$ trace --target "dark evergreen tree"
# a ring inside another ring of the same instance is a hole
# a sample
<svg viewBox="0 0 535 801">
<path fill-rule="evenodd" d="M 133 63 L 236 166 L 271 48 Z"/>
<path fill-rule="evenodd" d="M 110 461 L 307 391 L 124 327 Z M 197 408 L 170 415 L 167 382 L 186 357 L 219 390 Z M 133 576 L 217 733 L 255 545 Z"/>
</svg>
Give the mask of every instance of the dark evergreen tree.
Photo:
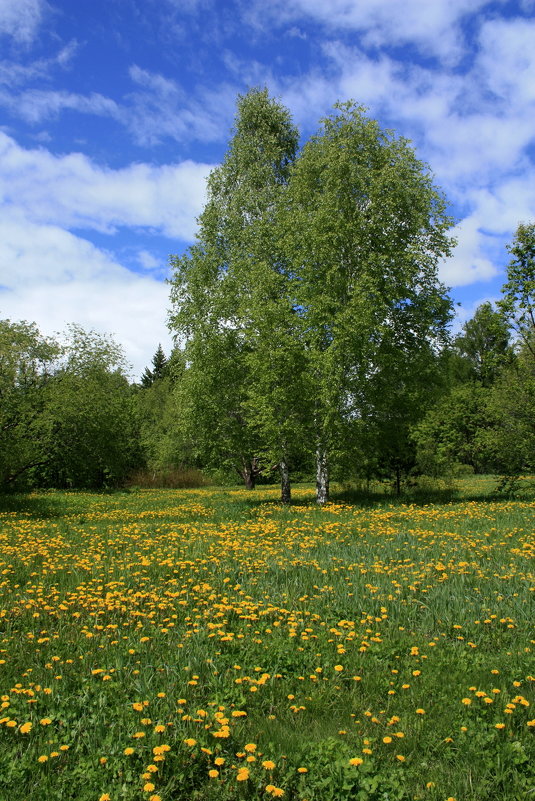
<svg viewBox="0 0 535 801">
<path fill-rule="evenodd" d="M 168 360 L 162 348 L 161 343 L 159 343 L 158 347 L 152 359 L 152 370 L 148 366 L 145 370 L 141 378 L 141 385 L 145 388 L 152 386 L 157 381 L 162 379 L 166 373 L 168 364 Z"/>
</svg>

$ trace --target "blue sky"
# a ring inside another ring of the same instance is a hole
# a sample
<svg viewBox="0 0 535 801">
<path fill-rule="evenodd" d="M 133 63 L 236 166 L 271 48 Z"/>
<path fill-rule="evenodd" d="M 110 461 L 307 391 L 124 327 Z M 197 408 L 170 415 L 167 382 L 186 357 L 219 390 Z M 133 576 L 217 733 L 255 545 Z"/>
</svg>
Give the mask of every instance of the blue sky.
<svg viewBox="0 0 535 801">
<path fill-rule="evenodd" d="M 506 248 L 519 222 L 535 219 L 535 0 L 126 0 L 0 0 L 0 317 L 34 320 L 45 334 L 60 330 L 70 322 L 114 334 L 125 350 L 136 376 L 149 362 L 160 341 L 168 351 L 171 339 L 166 327 L 168 254 L 182 252 L 192 241 L 209 170 L 225 156 L 237 95 L 254 86 L 265 86 L 289 108 L 305 140 L 337 101 L 351 98 L 368 107 L 370 115 L 412 141 L 419 157 L 428 163 L 450 202 L 458 243 L 454 257 L 441 266 L 441 276 L 459 305 L 458 326 L 483 300 L 499 298 L 507 256 Z"/>
</svg>

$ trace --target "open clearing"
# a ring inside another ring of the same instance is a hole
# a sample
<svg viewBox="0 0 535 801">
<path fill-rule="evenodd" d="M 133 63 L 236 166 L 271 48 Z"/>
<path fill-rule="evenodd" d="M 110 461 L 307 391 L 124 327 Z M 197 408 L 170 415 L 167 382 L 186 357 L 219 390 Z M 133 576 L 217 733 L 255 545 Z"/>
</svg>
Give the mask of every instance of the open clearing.
<svg viewBox="0 0 535 801">
<path fill-rule="evenodd" d="M 535 798 L 534 611 L 535 501 L 485 499 L 479 480 L 471 479 L 455 502 L 420 505 L 394 502 L 332 503 L 317 509 L 311 488 L 297 488 L 290 509 L 276 503 L 278 489 L 143 490 L 109 494 L 50 492 L 6 499 L 0 519 L 0 797 L 16 801 L 194 800 L 283 798 L 292 801 L 428 799 L 432 801 L 508 801 Z"/>
</svg>

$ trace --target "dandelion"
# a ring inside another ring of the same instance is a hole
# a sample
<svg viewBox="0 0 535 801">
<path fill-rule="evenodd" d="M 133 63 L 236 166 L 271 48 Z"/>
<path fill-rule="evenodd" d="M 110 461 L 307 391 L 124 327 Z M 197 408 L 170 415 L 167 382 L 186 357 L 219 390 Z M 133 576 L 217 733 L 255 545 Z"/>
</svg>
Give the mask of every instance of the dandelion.
<svg viewBox="0 0 535 801">
<path fill-rule="evenodd" d="M 362 758 L 358 757 L 354 757 L 354 758 L 349 759 L 349 764 L 353 766 L 358 766 L 362 764 L 364 760 Z"/>
<path fill-rule="evenodd" d="M 210 769 L 208 772 L 208 776 L 211 778 L 217 778 L 219 775 L 219 771 L 215 769 Z"/>
<path fill-rule="evenodd" d="M 151 792 L 155 789 L 155 785 L 151 782 L 146 782 L 143 787 L 143 791 L 146 792 Z"/>
<path fill-rule="evenodd" d="M 44 763 L 48 761 L 48 755 L 42 754 L 44 755 L 40 755 L 37 760 L 40 763 Z"/>
<path fill-rule="evenodd" d="M 20 733 L 25 734 L 29 733 L 31 730 L 33 725 L 31 722 L 27 722 L 23 724 L 22 724 L 19 729 Z"/>
<path fill-rule="evenodd" d="M 250 774 L 248 769 L 246 768 L 239 768 L 238 772 L 236 777 L 237 781 L 245 781 L 249 779 Z"/>
</svg>

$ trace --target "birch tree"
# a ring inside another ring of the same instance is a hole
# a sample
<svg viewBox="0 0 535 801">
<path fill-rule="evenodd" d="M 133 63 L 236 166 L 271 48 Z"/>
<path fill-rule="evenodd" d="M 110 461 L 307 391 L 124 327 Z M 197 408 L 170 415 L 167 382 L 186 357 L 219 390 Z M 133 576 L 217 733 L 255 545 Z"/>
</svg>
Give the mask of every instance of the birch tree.
<svg viewBox="0 0 535 801">
<path fill-rule="evenodd" d="M 249 488 L 253 487 L 264 456 L 264 464 L 273 459 L 280 464 L 282 477 L 286 476 L 290 449 L 285 445 L 294 407 L 284 397 L 289 359 L 284 337 L 290 324 L 292 311 L 286 289 L 287 273 L 278 253 L 274 225 L 276 210 L 297 150 L 298 135 L 287 110 L 268 96 L 267 91 L 255 89 L 239 99 L 234 134 L 222 165 L 213 170 L 208 180 L 208 199 L 200 218 L 196 243 L 185 256 L 172 258 L 171 304 L 170 325 L 184 349 L 187 365 L 180 391 L 184 394 L 185 425 L 198 421 L 198 453 L 213 464 L 217 461 L 233 465 Z M 279 358 L 268 358 L 267 340 L 282 352 Z M 289 486 L 284 480 L 283 497 L 289 499 Z M 277 400 L 269 388 L 277 386 Z"/>
<path fill-rule="evenodd" d="M 370 390 L 392 362 L 396 367 L 391 396 L 393 404 L 401 381 L 408 390 L 410 383 L 419 380 L 421 365 L 431 363 L 440 343 L 446 338 L 446 329 L 451 313 L 451 302 L 437 276 L 438 262 L 450 253 L 452 241 L 447 232 L 451 224 L 444 197 L 434 185 L 427 166 L 418 160 L 407 141 L 381 129 L 378 123 L 366 117 L 363 109 L 350 103 L 336 105 L 334 114 L 324 120 L 321 130 L 304 147 L 293 169 L 279 219 L 284 235 L 284 256 L 292 265 L 302 325 L 310 385 L 317 468 L 317 501 L 324 504 L 329 498 L 329 462 L 349 444 L 350 433 L 356 421 L 361 420 L 370 402 Z M 390 390 L 389 381 L 381 380 L 384 404 Z"/>
</svg>

